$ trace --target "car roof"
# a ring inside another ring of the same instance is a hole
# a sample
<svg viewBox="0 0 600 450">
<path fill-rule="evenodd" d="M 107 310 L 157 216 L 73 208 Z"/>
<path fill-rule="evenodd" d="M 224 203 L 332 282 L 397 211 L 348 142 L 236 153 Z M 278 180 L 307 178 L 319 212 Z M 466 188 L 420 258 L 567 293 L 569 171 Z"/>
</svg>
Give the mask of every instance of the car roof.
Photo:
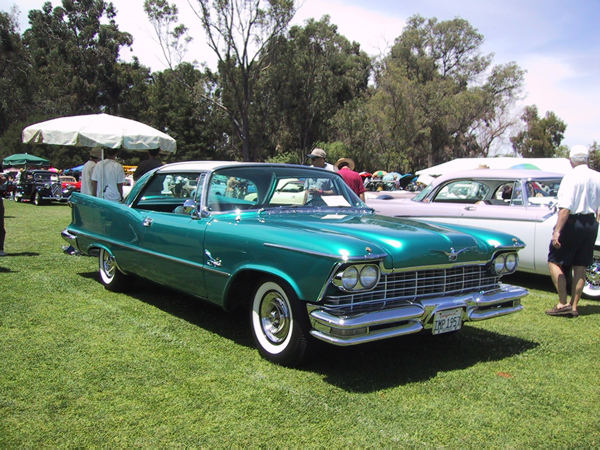
<svg viewBox="0 0 600 450">
<path fill-rule="evenodd" d="M 473 170 L 454 172 L 439 177 L 434 180 L 435 185 L 448 180 L 457 179 L 505 179 L 509 180 L 518 179 L 561 179 L 565 175 L 560 173 L 526 169 L 475 169 Z"/>
<path fill-rule="evenodd" d="M 244 162 L 234 161 L 186 161 L 167 164 L 157 169 L 158 174 L 166 171 L 171 172 L 202 171 L 206 171 L 215 170 L 219 168 L 241 166 L 246 166 L 250 167 L 254 166 L 273 167 L 300 167 L 313 170 L 321 170 L 325 171 L 326 169 L 312 167 L 292 164 L 272 163 Z"/>
</svg>

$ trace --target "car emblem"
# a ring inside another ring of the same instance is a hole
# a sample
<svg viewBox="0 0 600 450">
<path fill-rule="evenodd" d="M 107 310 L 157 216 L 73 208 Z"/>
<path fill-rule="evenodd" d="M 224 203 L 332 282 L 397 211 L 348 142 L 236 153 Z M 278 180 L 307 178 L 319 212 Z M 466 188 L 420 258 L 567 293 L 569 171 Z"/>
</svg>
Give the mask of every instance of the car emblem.
<svg viewBox="0 0 600 450">
<path fill-rule="evenodd" d="M 474 248 L 472 247 L 466 247 L 457 251 L 452 247 L 451 247 L 449 252 L 441 251 L 449 258 L 447 259 L 451 262 L 456 261 L 459 255 L 465 251 Z"/>
</svg>

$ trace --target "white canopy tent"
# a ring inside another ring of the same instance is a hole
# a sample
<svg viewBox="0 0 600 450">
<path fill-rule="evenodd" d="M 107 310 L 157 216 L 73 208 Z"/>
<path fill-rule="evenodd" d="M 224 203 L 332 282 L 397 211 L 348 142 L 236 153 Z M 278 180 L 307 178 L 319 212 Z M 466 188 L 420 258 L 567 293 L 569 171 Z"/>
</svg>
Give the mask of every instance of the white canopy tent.
<svg viewBox="0 0 600 450">
<path fill-rule="evenodd" d="M 498 169 L 538 169 L 543 171 L 554 172 L 563 174 L 572 168 L 568 158 L 533 158 L 511 157 L 498 157 L 496 158 L 460 158 L 425 169 L 415 172 L 418 177 L 418 182 L 429 184 L 434 179 L 439 176 L 454 172 L 481 168 Z"/>
</svg>

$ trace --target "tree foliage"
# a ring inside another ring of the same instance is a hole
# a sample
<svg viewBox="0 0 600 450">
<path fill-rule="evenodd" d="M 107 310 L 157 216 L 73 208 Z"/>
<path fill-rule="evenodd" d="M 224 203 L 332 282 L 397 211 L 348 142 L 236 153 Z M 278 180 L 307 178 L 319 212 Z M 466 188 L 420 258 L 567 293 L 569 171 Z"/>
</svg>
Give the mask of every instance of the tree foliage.
<svg viewBox="0 0 600 450">
<path fill-rule="evenodd" d="M 327 150 L 330 163 L 343 156 L 353 157 L 359 169 L 411 171 L 458 157 L 488 155 L 498 140 L 517 121 L 509 113 L 519 95 L 524 73 L 515 63 L 492 66 L 492 56 L 480 53 L 484 37 L 464 19 L 445 21 L 412 16 L 386 57 L 373 62 L 358 46 L 341 35 L 328 16 L 292 27 L 288 25 L 295 12 L 295 0 L 197 0 L 193 3 L 199 24 L 194 31 L 179 22 L 177 7 L 166 0 L 145 0 L 144 7 L 162 48 L 167 70 L 152 72 L 135 58 L 130 62 L 119 61 L 119 51 L 132 45 L 132 35 L 118 29 L 114 6 L 102 0 L 65 0 L 57 8 L 48 3 L 28 14 L 30 27 L 21 34 L 16 25 L 16 12 L 0 12 L 0 157 L 31 149 L 20 142 L 21 130 L 28 124 L 63 115 L 106 112 L 138 120 L 169 133 L 178 141 L 178 153 L 167 160 L 226 159 L 304 163 L 305 154 L 317 145 Z M 566 125 L 551 112 L 540 120 L 533 105 L 521 116 L 526 129 L 511 139 L 514 148 L 524 156 L 547 156 L 566 151 L 560 144 Z M 214 72 L 196 63 L 183 62 L 192 31 L 200 32 L 216 56 L 219 64 Z M 57 166 L 68 167 L 82 163 L 86 155 L 81 149 L 38 146 L 34 153 L 51 158 Z M 136 164 L 139 154 L 124 154 L 128 162 Z"/>
<path fill-rule="evenodd" d="M 566 128 L 566 124 L 555 115 L 555 113 L 548 111 L 543 118 L 539 118 L 537 106 L 534 105 L 526 107 L 521 117 L 525 125 L 525 129 L 514 136 L 510 138 L 515 151 L 524 157 L 555 157 L 560 151 L 560 146 L 563 139 Z"/>
<path fill-rule="evenodd" d="M 373 94 L 366 104 L 367 121 L 371 130 L 371 148 L 364 150 L 370 153 L 382 168 L 406 171 L 439 163 L 457 157 L 478 156 L 487 154 L 495 138 L 507 128 L 503 113 L 509 108 L 517 97 L 523 81 L 523 71 L 514 63 L 491 67 L 491 56 L 479 54 L 484 37 L 465 20 L 459 18 L 442 22 L 413 15 L 403 32 L 396 40 L 389 55 L 380 62 L 375 75 L 376 87 Z M 484 130 L 496 130 L 486 134 Z"/>
<path fill-rule="evenodd" d="M 367 90 L 371 66 L 370 58 L 362 51 L 357 43 L 351 43 L 337 32 L 337 27 L 329 22 L 329 16 L 324 16 L 320 21 L 308 20 L 305 25 L 292 27 L 287 36 L 282 36 L 272 42 L 263 59 L 264 70 L 259 84 L 256 114 L 260 121 L 256 126 L 257 130 L 264 129 L 265 145 L 276 152 L 280 149 L 297 153 L 297 159 L 303 162 L 303 155 L 318 141 L 326 141 L 333 137 L 330 132 L 330 121 L 340 108 Z"/>
</svg>

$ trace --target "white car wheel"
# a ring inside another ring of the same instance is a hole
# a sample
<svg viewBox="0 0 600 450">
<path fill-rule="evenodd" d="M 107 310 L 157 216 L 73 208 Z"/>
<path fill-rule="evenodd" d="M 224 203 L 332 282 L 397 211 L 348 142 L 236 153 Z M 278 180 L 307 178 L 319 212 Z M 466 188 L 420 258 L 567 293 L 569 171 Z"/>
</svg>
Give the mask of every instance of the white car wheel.
<svg viewBox="0 0 600 450">
<path fill-rule="evenodd" d="M 306 313 L 302 309 L 297 298 L 290 289 L 286 289 L 280 284 L 272 280 L 263 280 L 256 290 L 252 301 L 251 316 L 251 325 L 253 338 L 262 356 L 275 363 L 286 365 L 297 365 L 303 360 L 308 344 L 306 325 Z"/>
<path fill-rule="evenodd" d="M 126 276 L 118 269 L 115 258 L 111 253 L 104 249 L 101 249 L 99 255 L 99 273 L 101 281 L 105 288 L 112 291 L 120 291 L 125 287 L 126 281 Z"/>
</svg>

